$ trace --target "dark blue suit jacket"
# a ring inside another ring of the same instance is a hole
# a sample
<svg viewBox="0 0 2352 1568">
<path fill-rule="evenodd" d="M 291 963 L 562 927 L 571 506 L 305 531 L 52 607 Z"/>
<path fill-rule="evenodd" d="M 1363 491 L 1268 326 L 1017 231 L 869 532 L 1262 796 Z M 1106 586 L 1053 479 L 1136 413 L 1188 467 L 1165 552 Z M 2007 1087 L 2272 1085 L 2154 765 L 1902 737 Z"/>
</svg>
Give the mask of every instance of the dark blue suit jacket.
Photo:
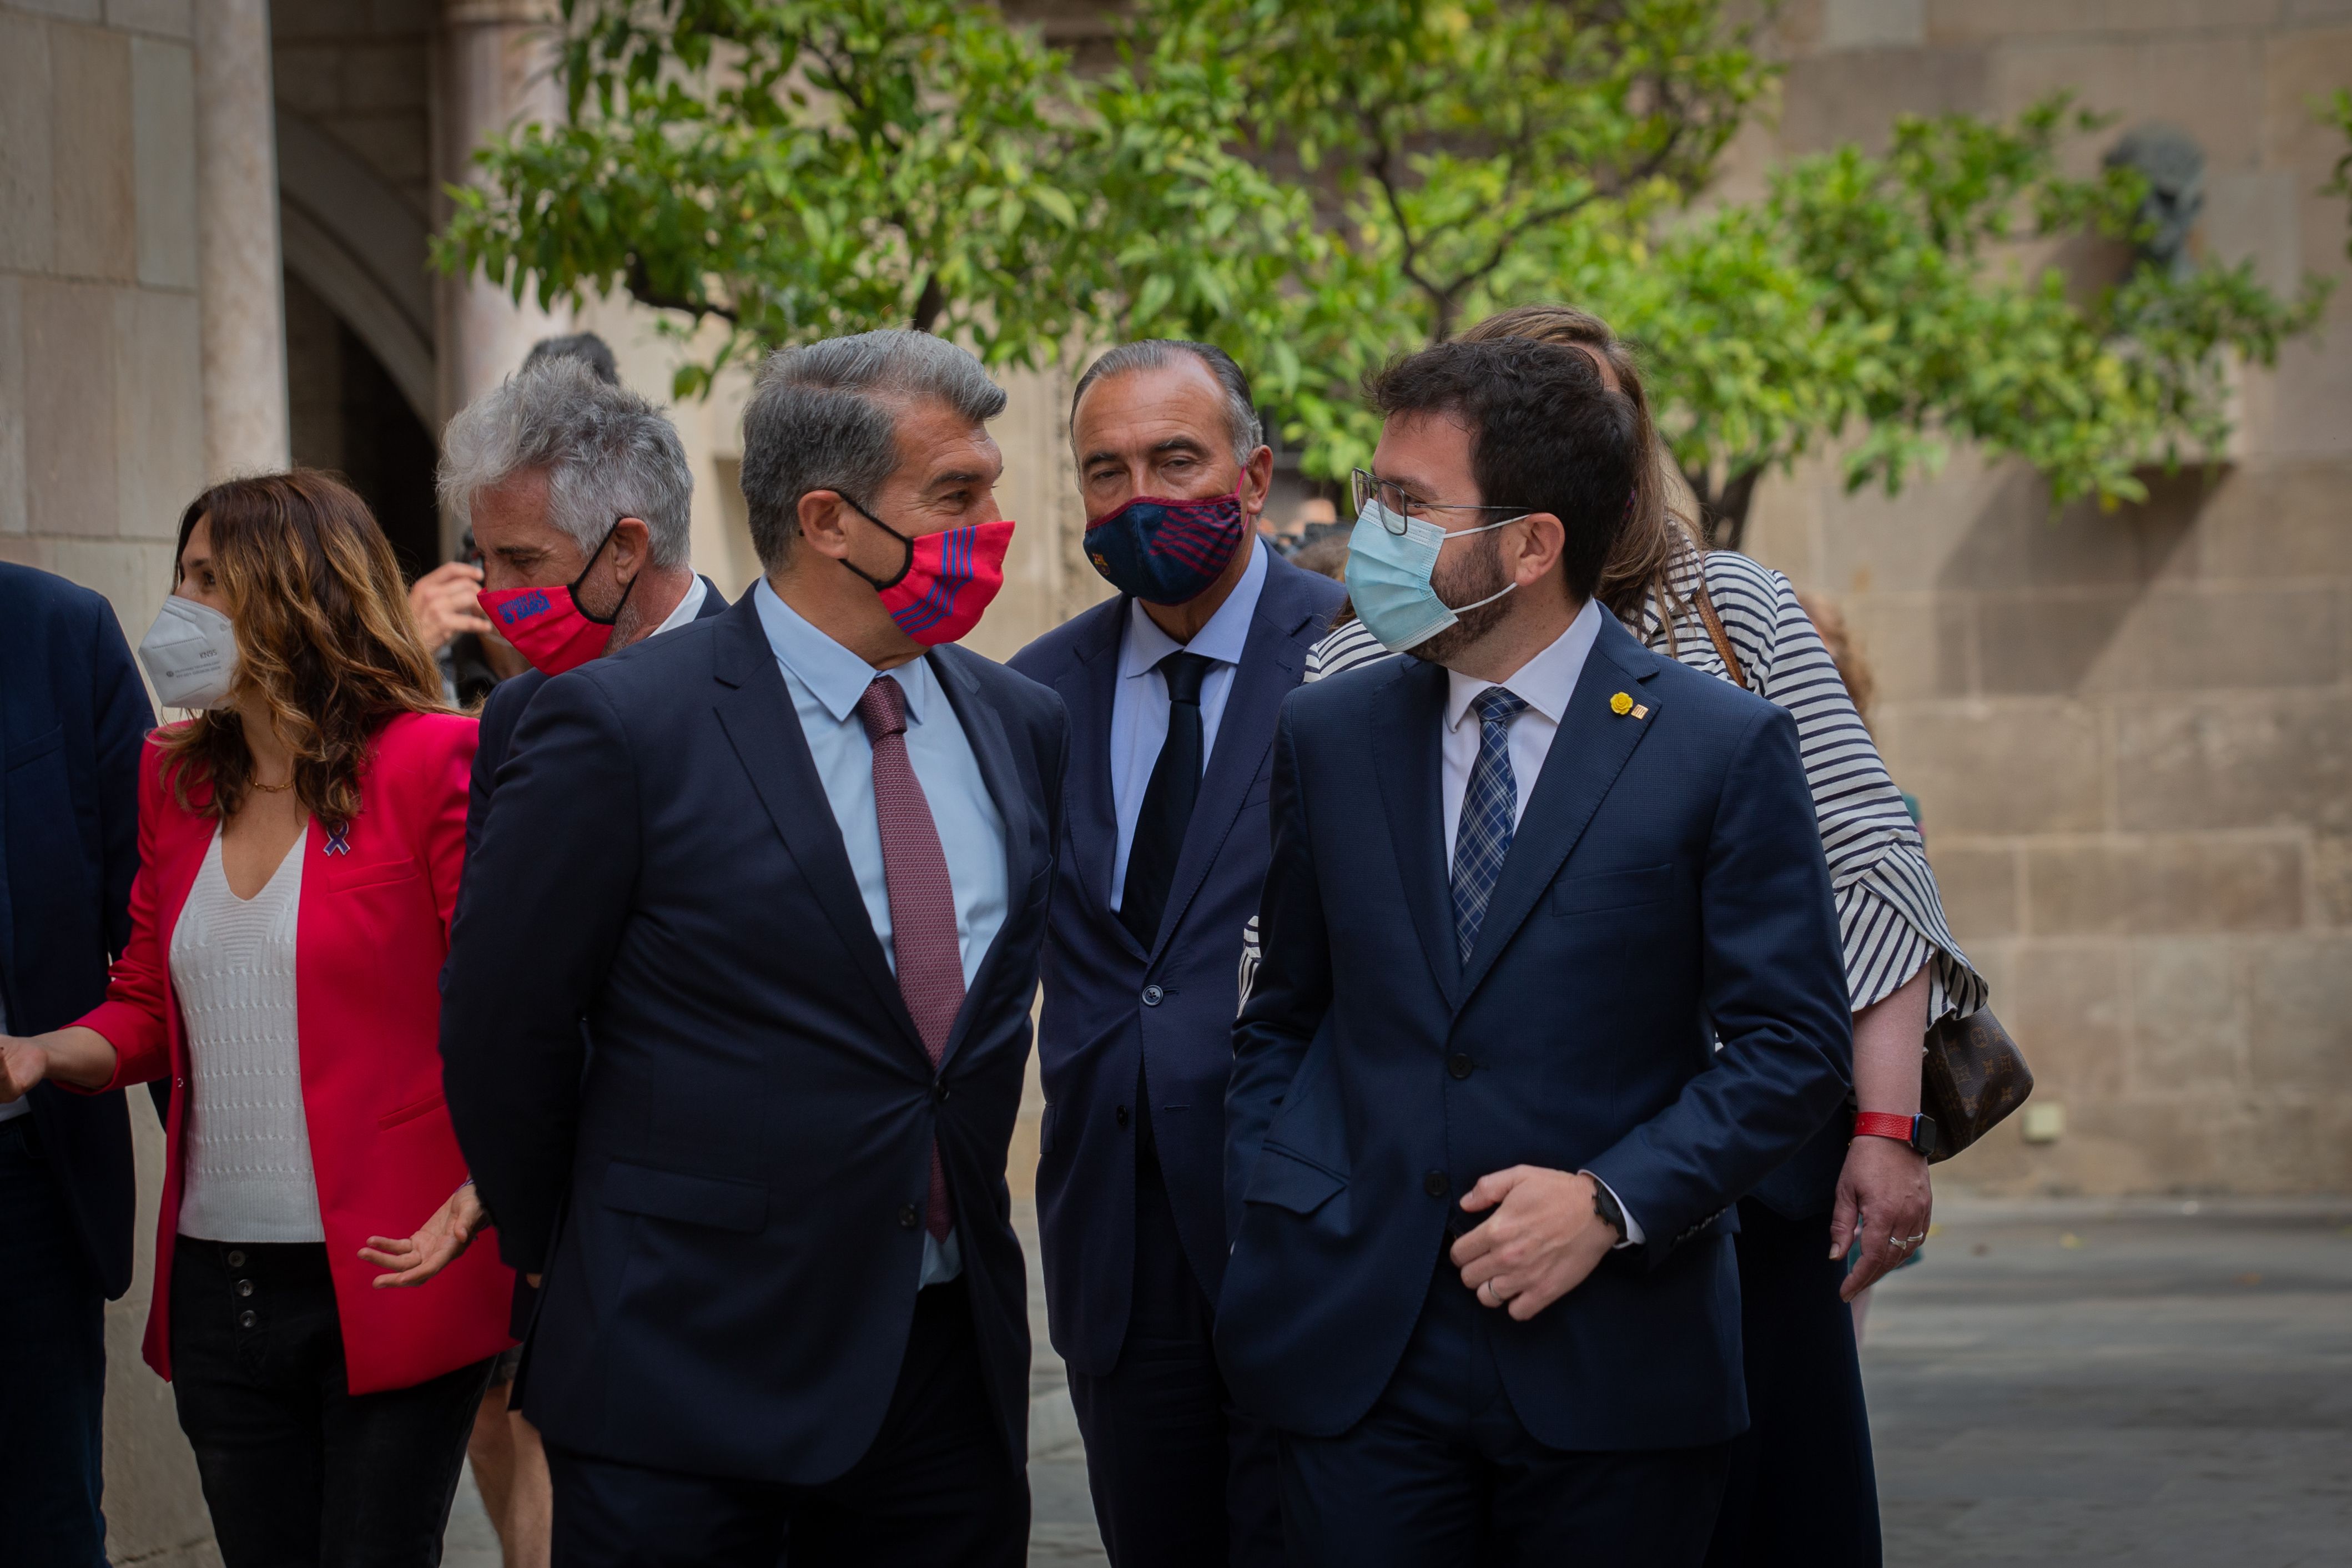
<svg viewBox="0 0 2352 1568">
<path fill-rule="evenodd" d="M 1135 1100 L 1139 1063 L 1147 1064 L 1153 1134 L 1184 1251 L 1208 1298 L 1215 1300 L 1225 1260 L 1223 1178 L 1223 1115 L 1243 926 L 1256 908 L 1269 847 L 1265 813 L 1275 718 L 1345 591 L 1269 553 L 1267 575 L 1219 727 L 1154 950 L 1147 953 L 1109 906 L 1117 838 L 1108 745 L 1120 651 L 1132 600 L 1123 595 L 1097 605 L 1021 651 L 1012 667 L 1056 690 L 1070 714 L 1073 763 L 1066 781 L 1066 828 L 1043 970 L 1045 997 L 1038 1046 L 1046 1104 L 1037 1186 L 1050 1328 L 1056 1350 L 1079 1373 L 1107 1375 L 1117 1364 L 1128 1327 L 1134 1269 L 1136 1134 L 1119 1112 Z"/>
<path fill-rule="evenodd" d="M 479 716 L 479 743 L 471 772 L 467 828 L 467 846 L 469 856 L 478 846 L 499 769 L 509 753 L 515 730 L 530 701 L 550 677 L 534 668 L 498 684 L 485 701 Z M 730 605 L 708 577 L 702 578 L 706 596 L 694 620 L 707 620 L 724 613 Z"/>
<path fill-rule="evenodd" d="M 1579 1289 L 1525 1323 L 1494 1315 L 1495 1353 L 1514 1411 L 1535 1438 L 1563 1450 L 1687 1447 L 1728 1439 L 1747 1425 L 1731 1204 L 1813 1134 L 1846 1090 L 1852 1051 L 1838 925 L 1792 718 L 1781 708 L 1649 652 L 1606 620 L 1534 788 L 1468 964 L 1458 961 L 1441 818 L 1439 738 L 1446 672 L 1417 660 L 1387 661 L 1300 690 L 1286 706 L 1276 745 L 1273 856 L 1262 911 L 1264 961 L 1238 1026 L 1228 1112 L 1228 1186 L 1235 1239 L 1216 1322 L 1220 1360 L 1243 1406 L 1283 1429 L 1329 1436 L 1353 1425 L 1380 1396 L 1412 1332 L 1457 1198 L 1486 1174 L 1522 1163 L 1598 1174 L 1645 1229 L 1646 1245 L 1612 1254 Z M 1620 691 L 1648 714 L 1612 713 Z"/>
<path fill-rule="evenodd" d="M 467 876 L 444 985 L 443 1045 L 449 1110 L 510 1264 L 548 1275 L 522 1368 L 530 1416 L 551 1442 L 620 1463 L 807 1485 L 836 1478 L 867 1449 L 881 1424 L 908 1341 L 924 1239 L 920 1218 L 934 1135 L 945 1165 L 987 1384 L 1003 1416 L 1009 1463 L 1025 1459 L 1028 1352 L 1024 1271 L 1003 1173 L 1021 1094 L 1052 864 L 1066 723 L 1053 694 L 973 653 L 949 646 L 929 654 L 1007 828 L 1009 908 L 934 1072 L 877 939 L 777 662 L 749 596 L 730 611 L 548 681 L 529 704 Z"/>
<path fill-rule="evenodd" d="M 138 868 L 137 798 L 141 747 L 153 726 L 152 709 L 112 609 L 101 595 L 47 572 L 0 562 L 0 998 L 5 998 L 7 1032 L 23 1037 L 64 1027 L 105 999 L 110 957 L 128 943 L 130 892 Z M 95 1276 L 110 1299 L 121 1296 L 131 1283 L 134 1186 L 129 1125 L 122 1092 L 81 1096 L 45 1083 L 31 1092 L 32 1114 Z"/>
</svg>

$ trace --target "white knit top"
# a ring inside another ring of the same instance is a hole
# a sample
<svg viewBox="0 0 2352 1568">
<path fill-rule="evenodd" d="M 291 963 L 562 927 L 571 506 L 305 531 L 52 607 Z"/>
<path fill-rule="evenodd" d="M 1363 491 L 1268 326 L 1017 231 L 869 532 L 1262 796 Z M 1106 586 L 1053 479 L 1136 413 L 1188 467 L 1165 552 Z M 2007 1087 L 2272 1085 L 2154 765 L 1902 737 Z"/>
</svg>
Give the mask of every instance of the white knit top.
<svg viewBox="0 0 2352 1568">
<path fill-rule="evenodd" d="M 323 1241 L 301 1088 L 297 1027 L 296 942 L 305 836 L 298 839 L 265 885 L 251 901 L 237 899 L 227 884 L 217 831 L 173 931 L 170 952 L 172 978 L 187 1036 L 190 1067 L 179 1234 L 222 1241 L 293 1243 Z"/>
</svg>

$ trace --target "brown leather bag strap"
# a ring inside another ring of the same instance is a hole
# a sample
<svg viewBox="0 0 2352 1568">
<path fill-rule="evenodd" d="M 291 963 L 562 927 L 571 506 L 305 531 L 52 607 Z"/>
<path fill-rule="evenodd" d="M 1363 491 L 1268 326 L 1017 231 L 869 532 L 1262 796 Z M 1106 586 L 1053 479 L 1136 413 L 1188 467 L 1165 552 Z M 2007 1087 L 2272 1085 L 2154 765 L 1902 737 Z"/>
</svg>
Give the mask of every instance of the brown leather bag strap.
<svg viewBox="0 0 2352 1568">
<path fill-rule="evenodd" d="M 1730 679 L 1743 689 L 1750 689 L 1748 677 L 1714 605 L 1703 579 L 1695 585 L 1693 601 L 1718 653 L 1724 661 Z"/>
</svg>

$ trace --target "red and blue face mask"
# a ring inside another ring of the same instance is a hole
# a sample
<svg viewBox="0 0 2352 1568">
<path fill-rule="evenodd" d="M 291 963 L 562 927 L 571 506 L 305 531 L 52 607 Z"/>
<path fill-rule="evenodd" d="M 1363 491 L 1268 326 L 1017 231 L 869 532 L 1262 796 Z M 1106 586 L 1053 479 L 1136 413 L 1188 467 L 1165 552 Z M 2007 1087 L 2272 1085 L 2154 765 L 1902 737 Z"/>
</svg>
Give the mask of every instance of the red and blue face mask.
<svg viewBox="0 0 2352 1568">
<path fill-rule="evenodd" d="M 956 642 L 972 631 L 1004 582 L 1003 562 L 1015 525 L 1009 519 L 966 525 L 911 538 L 899 533 L 846 496 L 853 509 L 905 546 L 905 561 L 898 573 L 887 580 L 875 578 L 845 559 L 842 563 L 875 587 L 885 610 L 909 638 L 926 647 Z"/>
<path fill-rule="evenodd" d="M 1244 538 L 1245 520 L 1241 497 L 1241 478 L 1232 493 L 1199 499 L 1139 497 L 1088 524 L 1084 538 L 1086 554 L 1099 574 L 1122 592 L 1152 603 L 1169 605 L 1183 603 L 1206 591 L 1225 570 Z"/>
<path fill-rule="evenodd" d="M 551 676 L 563 674 L 603 655 L 611 642 L 614 624 L 637 579 L 631 578 L 611 616 L 595 616 L 577 604 L 577 591 L 619 526 L 617 518 L 573 581 L 566 586 L 536 586 L 481 591 L 477 601 L 500 634 L 537 669 Z"/>
</svg>

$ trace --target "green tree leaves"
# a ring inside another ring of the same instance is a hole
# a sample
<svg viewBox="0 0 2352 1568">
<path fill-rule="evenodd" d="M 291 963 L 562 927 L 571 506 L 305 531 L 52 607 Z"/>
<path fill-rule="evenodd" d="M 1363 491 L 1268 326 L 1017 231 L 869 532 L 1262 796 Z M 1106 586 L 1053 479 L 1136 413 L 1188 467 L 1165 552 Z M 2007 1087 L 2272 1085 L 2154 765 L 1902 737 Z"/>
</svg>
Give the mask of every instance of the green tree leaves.
<svg viewBox="0 0 2352 1568">
<path fill-rule="evenodd" d="M 2056 98 L 2006 123 L 1958 116 L 1899 121 L 1884 154 L 1845 147 L 1783 165 L 1757 201 L 1708 201 L 1721 152 L 1777 84 L 1737 5 L 1701 0 L 1139 0 L 1112 68 L 1094 78 L 975 0 L 564 0 L 565 120 L 499 139 L 478 153 L 485 186 L 462 190 L 438 258 L 557 298 L 618 290 L 722 331 L 677 377 L 681 396 L 753 351 L 840 332 L 907 323 L 961 337 L 991 362 L 1037 365 L 1140 335 L 1209 338 L 1237 355 L 1309 474 L 1333 479 L 1366 460 L 1378 430 L 1357 393 L 1366 374 L 1508 304 L 1559 298 L 1597 312 L 1641 346 L 1658 421 L 1721 542 L 1737 543 L 1759 477 L 1837 442 L 1848 483 L 1897 488 L 1961 440 L 2032 463 L 2055 499 L 2137 500 L 2144 465 L 2196 460 L 2225 440 L 2231 359 L 2263 363 L 2318 318 L 2323 285 L 2281 301 L 2243 265 L 2165 277 L 2128 264 L 2143 187 L 2127 171 L 2066 176 L 2060 151 L 2101 125 Z M 2330 110 L 2352 135 L 2352 93 Z"/>
</svg>

